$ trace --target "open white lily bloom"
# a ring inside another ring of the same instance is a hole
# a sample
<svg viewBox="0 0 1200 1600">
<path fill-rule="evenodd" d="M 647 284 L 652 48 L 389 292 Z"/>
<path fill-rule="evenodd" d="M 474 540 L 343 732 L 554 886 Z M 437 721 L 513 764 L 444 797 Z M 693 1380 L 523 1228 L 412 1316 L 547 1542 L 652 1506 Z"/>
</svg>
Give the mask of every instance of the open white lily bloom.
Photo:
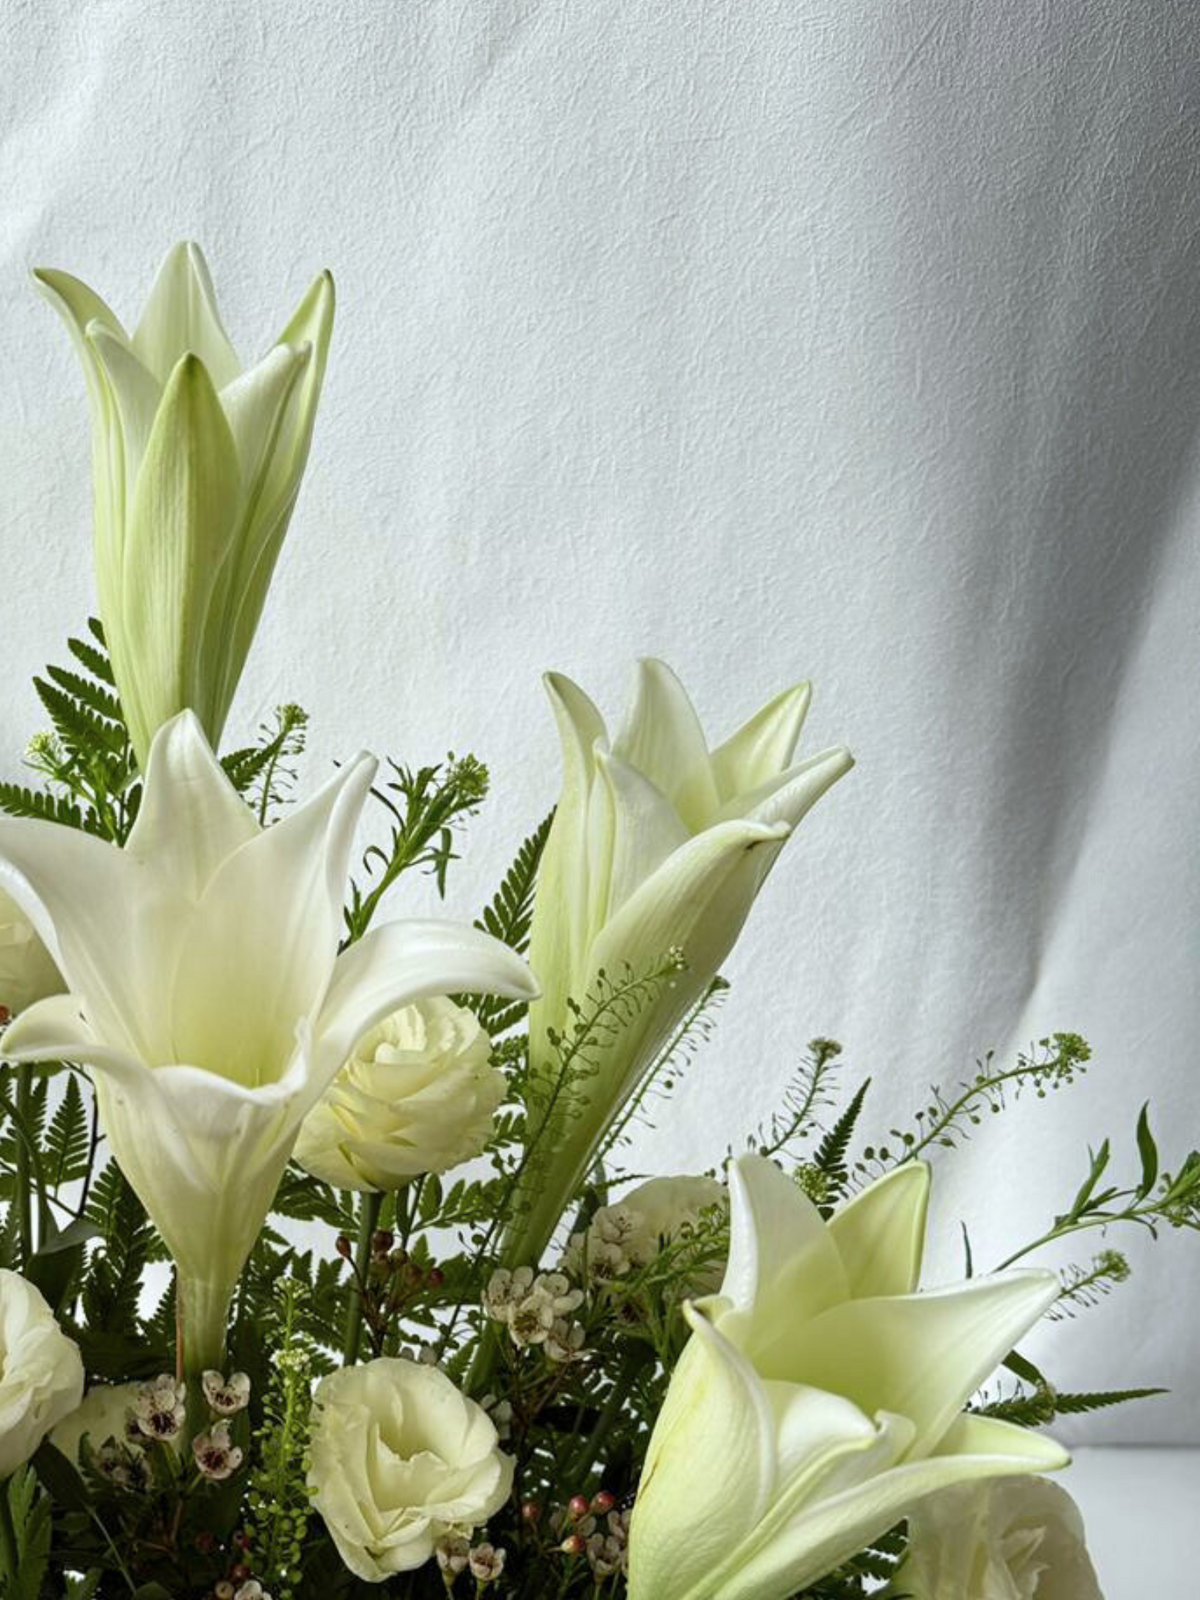
<svg viewBox="0 0 1200 1600">
<path fill-rule="evenodd" d="M 0 818 L 0 881 L 35 923 L 70 991 L 40 1002 L 19 1016 L 4 1037 L 4 1054 L 23 1061 L 70 1060 L 91 1066 L 105 1130 L 119 1164 L 163 1236 L 178 1268 L 189 1369 L 220 1368 L 227 1300 L 268 1210 L 303 1117 L 318 1100 L 361 1035 L 406 1002 L 447 992 L 480 991 L 528 998 L 536 989 L 523 961 L 492 937 L 448 923 L 416 921 L 379 926 L 339 956 L 343 897 L 354 830 L 376 768 L 372 758 L 360 755 L 303 805 L 264 831 L 230 784 L 190 711 L 168 722 L 152 743 L 141 810 L 125 850 L 54 823 Z"/>
<path fill-rule="evenodd" d="M 244 370 L 219 318 L 209 271 L 197 245 L 182 242 L 169 253 L 131 336 L 99 295 L 67 273 L 39 268 L 34 277 L 68 326 L 83 363 L 92 411 L 95 562 L 99 605 L 121 701 L 138 760 L 143 767 L 156 729 L 185 706 L 193 708 L 216 746 L 256 628 L 305 467 L 332 328 L 334 292 L 328 273 L 317 278 L 274 346 L 260 362 Z"/>
<path fill-rule="evenodd" d="M 524 1214 L 510 1235 L 507 1257 L 534 1259 L 546 1245 L 572 1190 L 586 1174 L 608 1127 L 638 1086 L 662 1045 L 705 991 L 732 948 L 762 884 L 795 827 L 825 791 L 854 764 L 848 750 L 839 746 L 797 762 L 794 755 L 810 699 L 810 687 L 803 683 L 777 697 L 711 752 L 684 686 L 663 662 L 642 661 L 632 712 L 611 746 L 600 713 L 580 688 L 559 674 L 546 678 L 563 748 L 563 786 L 540 870 L 531 935 L 530 962 L 544 989 L 529 1018 L 533 1079 L 549 1099 L 559 1066 L 548 1035 L 571 1032 L 570 999 L 584 1006 L 604 973 L 618 981 L 627 969 L 640 977 L 678 950 L 687 964 L 610 1042 L 587 1050 L 597 1069 L 571 1087 L 569 1112 L 543 1142 L 551 1157 L 531 1162 L 520 1207 Z"/>
<path fill-rule="evenodd" d="M 922 1164 L 905 1165 L 872 1184 L 826 1223 L 809 1199 L 768 1159 L 748 1155 L 730 1165 L 731 1251 L 721 1293 L 685 1308 L 694 1333 L 676 1369 L 650 1444 L 630 1530 L 630 1600 L 782 1600 L 820 1578 L 882 1534 L 925 1496 L 952 1483 L 1050 1470 L 1066 1464 L 1067 1453 L 1049 1439 L 997 1420 L 963 1412 L 965 1402 L 1055 1299 L 1059 1282 L 1048 1272 L 1006 1272 L 937 1291 L 917 1293 L 930 1177 Z"/>
</svg>

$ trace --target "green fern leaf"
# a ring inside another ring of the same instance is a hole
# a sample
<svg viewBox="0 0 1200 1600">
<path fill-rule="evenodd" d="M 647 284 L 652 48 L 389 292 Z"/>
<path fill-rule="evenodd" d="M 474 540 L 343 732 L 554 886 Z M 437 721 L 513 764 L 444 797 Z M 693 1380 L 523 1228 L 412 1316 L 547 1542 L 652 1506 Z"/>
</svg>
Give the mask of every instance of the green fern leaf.
<svg viewBox="0 0 1200 1600">
<path fill-rule="evenodd" d="M 43 1170 L 47 1184 L 56 1190 L 65 1184 L 82 1179 L 87 1170 L 90 1140 L 85 1105 L 77 1076 L 72 1073 L 67 1076 L 66 1088 L 47 1130 L 43 1159 Z"/>
</svg>

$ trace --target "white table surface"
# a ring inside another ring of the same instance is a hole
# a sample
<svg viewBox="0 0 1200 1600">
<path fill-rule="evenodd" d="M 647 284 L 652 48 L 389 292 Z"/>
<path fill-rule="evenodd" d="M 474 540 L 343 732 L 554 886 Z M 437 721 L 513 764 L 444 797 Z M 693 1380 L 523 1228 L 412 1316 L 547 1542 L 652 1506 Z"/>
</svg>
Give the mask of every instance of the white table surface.
<svg viewBox="0 0 1200 1600">
<path fill-rule="evenodd" d="M 1061 1480 L 1079 1503 L 1087 1526 L 1089 1544 L 1106 1600 L 1191 1600 L 1200 1593 L 1200 1569 L 1195 1552 L 1200 1540 L 1200 1449 L 1082 1448 L 1076 1451 L 1073 1465 Z"/>
</svg>

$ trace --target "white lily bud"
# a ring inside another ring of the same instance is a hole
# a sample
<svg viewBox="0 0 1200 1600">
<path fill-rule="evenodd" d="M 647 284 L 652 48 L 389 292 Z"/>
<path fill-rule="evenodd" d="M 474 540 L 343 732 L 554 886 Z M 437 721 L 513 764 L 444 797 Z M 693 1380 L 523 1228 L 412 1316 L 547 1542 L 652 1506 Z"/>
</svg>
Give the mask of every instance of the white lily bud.
<svg viewBox="0 0 1200 1600">
<path fill-rule="evenodd" d="M 720 746 L 710 749 L 693 706 L 679 681 L 664 663 L 642 661 L 633 713 L 610 746 L 605 721 L 581 688 L 557 674 L 546 679 L 563 746 L 563 785 L 538 877 L 529 958 L 544 990 L 529 1012 L 532 1085 L 550 1119 L 538 1151 L 527 1167 L 504 1252 L 508 1261 L 536 1260 L 549 1240 L 571 1195 L 586 1175 L 608 1128 L 642 1081 L 662 1046 L 703 994 L 733 947 L 763 882 L 791 834 L 813 805 L 853 764 L 848 750 L 838 746 L 797 762 L 793 758 L 811 694 L 807 683 L 781 694 Z M 570 1034 L 577 1007 L 627 970 L 637 978 L 660 966 L 675 951 L 683 967 L 608 1038 L 589 1041 L 586 1072 L 556 1096 L 559 1062 L 553 1039 Z"/>
<path fill-rule="evenodd" d="M 198 245 L 183 242 L 169 252 L 132 335 L 93 290 L 64 272 L 39 268 L 35 280 L 66 323 L 83 363 L 92 410 L 95 561 L 100 610 L 120 697 L 139 763 L 144 765 L 156 729 L 185 707 L 196 710 L 213 744 L 217 743 L 260 616 L 305 467 L 332 328 L 334 292 L 327 272 L 315 281 L 275 345 L 257 365 L 244 370 L 220 320 L 209 272 Z"/>
</svg>

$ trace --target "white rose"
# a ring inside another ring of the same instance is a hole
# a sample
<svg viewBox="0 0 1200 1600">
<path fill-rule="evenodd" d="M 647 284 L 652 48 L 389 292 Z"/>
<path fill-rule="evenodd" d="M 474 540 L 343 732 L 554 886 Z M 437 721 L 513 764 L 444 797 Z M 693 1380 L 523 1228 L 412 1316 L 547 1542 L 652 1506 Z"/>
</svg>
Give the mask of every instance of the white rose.
<svg viewBox="0 0 1200 1600">
<path fill-rule="evenodd" d="M 437 1368 L 397 1358 L 383 1358 L 336 1372 L 320 1382 L 314 1400 L 308 1487 L 346 1566 L 357 1576 L 373 1583 L 424 1564 L 446 1533 L 480 1526 L 503 1505 L 511 1489 L 514 1463 L 498 1449 L 497 1429 L 483 1408 L 466 1397 Z"/>
<path fill-rule="evenodd" d="M 0 890 L 0 1003 L 9 1013 L 16 1014 L 39 1000 L 62 992 L 65 985 L 46 947 L 23 912 L 5 891 Z"/>
<path fill-rule="evenodd" d="M 117 1385 L 96 1384 L 89 1388 L 80 1405 L 61 1420 L 50 1432 L 50 1442 L 73 1463 L 79 1461 L 79 1450 L 86 1435 L 94 1453 L 111 1438 L 124 1445 L 137 1446 L 127 1433 L 126 1423 L 142 1388 L 136 1381 Z"/>
<path fill-rule="evenodd" d="M 1087 1550 L 1083 1522 L 1075 1502 L 1062 1488 L 1044 1478 L 1031 1476 L 952 1487 L 929 1497 L 909 1514 L 910 1550 L 888 1593 L 911 1596 L 913 1600 L 1104 1600 Z"/>
<path fill-rule="evenodd" d="M 704 1209 L 728 1203 L 725 1185 L 704 1176 L 655 1177 L 632 1190 L 617 1202 L 595 1212 L 585 1238 L 574 1237 L 566 1259 L 567 1268 L 579 1276 L 585 1269 L 592 1279 L 624 1277 L 651 1263 L 659 1253 L 663 1241 L 674 1241 L 685 1227 L 695 1227 Z M 723 1258 L 697 1264 L 695 1279 L 688 1284 L 689 1293 L 702 1294 L 718 1288 L 726 1266 Z"/>
<path fill-rule="evenodd" d="M 0 1269 L 0 1481 L 6 1478 L 33 1455 L 50 1429 L 61 1419 L 79 1406 L 83 1392 L 83 1368 L 79 1350 L 60 1328 L 44 1298 L 34 1286 L 14 1271 Z"/>
<path fill-rule="evenodd" d="M 506 1091 L 505 1077 L 490 1065 L 491 1041 L 472 1013 L 440 996 L 405 1006 L 363 1036 L 327 1092 L 304 1121 L 294 1153 L 298 1163 L 315 1176 L 339 1188 L 389 1191 L 424 1173 L 441 1173 L 479 1154 L 492 1134 L 493 1116 Z"/>
</svg>

